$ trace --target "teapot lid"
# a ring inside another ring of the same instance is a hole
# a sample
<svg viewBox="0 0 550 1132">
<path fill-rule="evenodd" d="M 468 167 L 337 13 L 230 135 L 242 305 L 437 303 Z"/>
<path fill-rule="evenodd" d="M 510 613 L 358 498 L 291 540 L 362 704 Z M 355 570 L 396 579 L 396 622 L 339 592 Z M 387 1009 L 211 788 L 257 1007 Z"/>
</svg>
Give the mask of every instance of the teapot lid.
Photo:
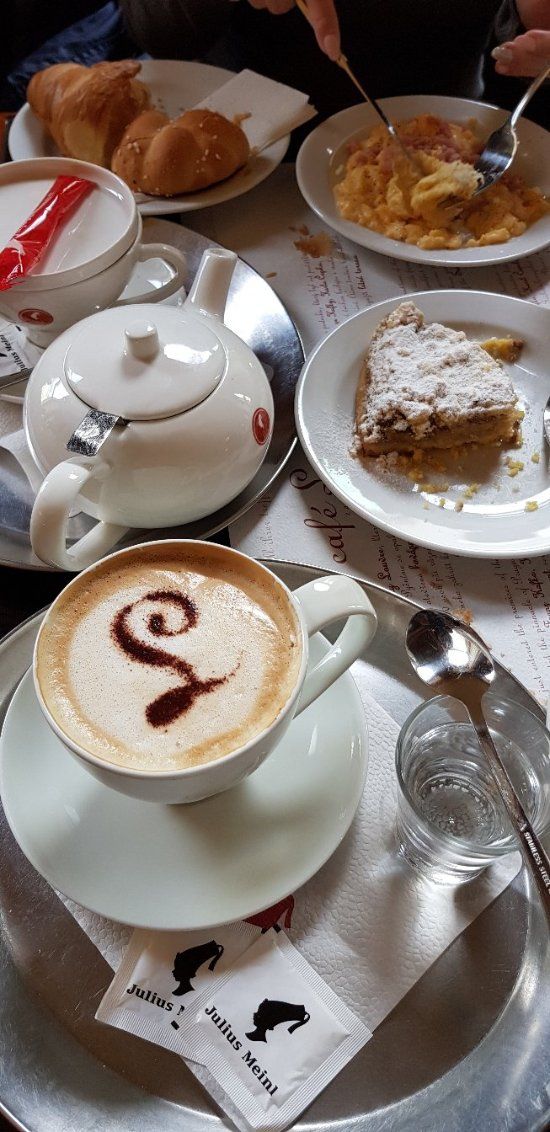
<svg viewBox="0 0 550 1132">
<path fill-rule="evenodd" d="M 91 316 L 75 327 L 74 336 L 65 354 L 64 373 L 66 383 L 82 401 L 92 408 L 130 420 L 149 420 L 165 418 L 184 412 L 207 398 L 219 384 L 225 370 L 226 354 L 221 342 L 205 318 L 184 309 L 148 304 L 140 304 L 106 310 Z"/>
</svg>

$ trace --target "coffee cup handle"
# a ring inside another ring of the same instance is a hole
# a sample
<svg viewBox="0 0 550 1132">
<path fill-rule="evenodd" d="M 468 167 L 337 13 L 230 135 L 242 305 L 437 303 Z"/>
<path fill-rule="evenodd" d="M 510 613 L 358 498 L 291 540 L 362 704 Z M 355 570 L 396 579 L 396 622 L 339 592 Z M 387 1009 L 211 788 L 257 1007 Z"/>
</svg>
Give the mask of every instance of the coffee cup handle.
<svg viewBox="0 0 550 1132">
<path fill-rule="evenodd" d="M 348 576 L 335 574 L 314 580 L 294 591 L 293 596 L 302 612 L 308 638 L 331 623 L 346 617 L 346 622 L 336 641 L 325 655 L 306 675 L 299 698 L 296 714 L 300 713 L 338 679 L 365 650 L 376 632 L 377 618 L 374 608 L 361 585 Z"/>
<path fill-rule="evenodd" d="M 151 288 L 147 291 L 137 295 L 115 301 L 111 306 L 116 307 L 146 302 L 158 302 L 169 297 L 177 291 L 184 285 L 187 274 L 187 267 L 185 257 L 180 251 L 172 246 L 161 243 L 150 243 L 140 245 L 137 256 L 139 263 L 155 258 L 160 258 L 172 268 L 174 272 L 173 278 L 157 288 Z"/>
<path fill-rule="evenodd" d="M 92 564 L 112 549 L 129 528 L 99 520 L 92 529 L 75 544 L 69 548 L 67 544 L 67 527 L 72 507 L 82 489 L 91 477 L 100 474 L 100 467 L 97 463 L 85 464 L 73 459 L 57 464 L 45 478 L 38 492 L 31 516 L 30 535 L 33 551 L 42 561 L 67 571 L 77 572 Z"/>
</svg>

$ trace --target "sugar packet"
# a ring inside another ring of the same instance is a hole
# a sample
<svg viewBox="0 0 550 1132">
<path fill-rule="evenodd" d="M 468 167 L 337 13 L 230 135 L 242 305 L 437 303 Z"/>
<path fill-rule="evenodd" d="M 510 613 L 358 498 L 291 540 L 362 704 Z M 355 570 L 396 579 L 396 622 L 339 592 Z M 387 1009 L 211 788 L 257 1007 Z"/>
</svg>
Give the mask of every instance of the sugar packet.
<svg viewBox="0 0 550 1132">
<path fill-rule="evenodd" d="M 184 1023 L 186 1056 L 195 1064 L 189 1066 L 208 1091 L 243 1132 L 278 1132 L 289 1127 L 373 1035 L 368 1029 L 331 990 L 281 930 L 262 935 L 235 962 L 225 976 L 220 974 L 194 1007 L 194 1017 L 188 1016 Z"/>
<path fill-rule="evenodd" d="M 215 1100 L 242 1132 L 281 1132 L 290 1125 L 373 1035 L 331 990 L 278 927 L 266 930 L 244 922 L 204 931 L 151 933 L 139 930 L 135 932 L 118 971 L 96 1014 L 96 1019 L 142 1037 L 179 1054 Z"/>
<path fill-rule="evenodd" d="M 183 932 L 164 932 L 152 933 L 138 929 L 134 932 L 121 964 L 96 1013 L 96 1019 L 183 1054 L 185 1050 L 181 1038 L 184 1015 L 194 1017 L 194 1004 L 231 966 L 254 941 L 259 933 L 259 928 L 243 922 L 225 925 L 218 928 Z"/>
</svg>

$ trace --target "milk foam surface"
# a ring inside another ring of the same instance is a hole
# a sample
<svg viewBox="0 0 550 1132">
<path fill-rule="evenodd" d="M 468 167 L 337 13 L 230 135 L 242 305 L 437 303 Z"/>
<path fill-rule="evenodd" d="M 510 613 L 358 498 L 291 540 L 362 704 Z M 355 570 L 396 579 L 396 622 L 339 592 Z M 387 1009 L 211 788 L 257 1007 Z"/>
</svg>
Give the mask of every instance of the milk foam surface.
<svg viewBox="0 0 550 1132">
<path fill-rule="evenodd" d="M 37 676 L 46 704 L 62 730 L 89 752 L 114 763 L 149 771 L 167 771 L 206 762 L 232 752 L 269 726 L 288 699 L 296 683 L 301 660 L 300 632 L 294 612 L 283 594 L 250 562 L 235 571 L 228 555 L 214 546 L 207 558 L 174 552 L 150 555 L 140 549 L 79 579 L 61 598 L 42 629 L 38 649 Z M 182 605 L 182 598 L 190 598 L 189 616 Z M 116 633 L 122 622 L 125 631 Z"/>
</svg>

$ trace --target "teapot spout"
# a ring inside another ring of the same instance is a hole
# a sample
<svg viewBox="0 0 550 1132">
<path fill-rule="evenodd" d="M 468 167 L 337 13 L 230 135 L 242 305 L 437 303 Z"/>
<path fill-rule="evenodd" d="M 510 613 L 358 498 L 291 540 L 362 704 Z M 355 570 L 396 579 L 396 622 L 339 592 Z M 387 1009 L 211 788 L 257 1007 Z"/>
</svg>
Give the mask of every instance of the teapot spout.
<svg viewBox="0 0 550 1132">
<path fill-rule="evenodd" d="M 185 306 L 189 305 L 202 313 L 223 321 L 226 302 L 232 277 L 237 260 L 236 254 L 228 249 L 220 248 L 211 248 L 204 252 L 194 281 L 186 301 Z"/>
</svg>

